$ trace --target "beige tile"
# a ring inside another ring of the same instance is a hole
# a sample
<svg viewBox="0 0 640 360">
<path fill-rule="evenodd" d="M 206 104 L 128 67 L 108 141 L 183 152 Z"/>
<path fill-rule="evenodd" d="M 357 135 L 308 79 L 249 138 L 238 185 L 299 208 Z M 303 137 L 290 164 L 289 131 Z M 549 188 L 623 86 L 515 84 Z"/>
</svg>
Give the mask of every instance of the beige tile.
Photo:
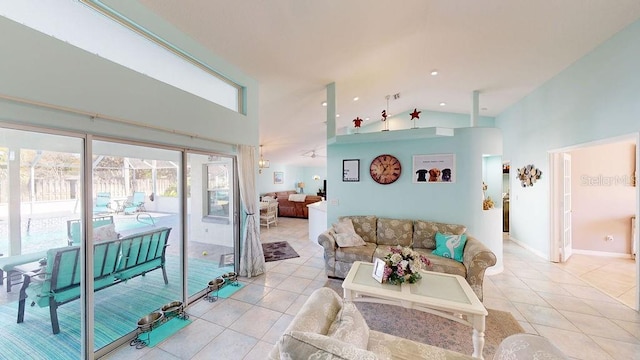
<svg viewBox="0 0 640 360">
<path fill-rule="evenodd" d="M 612 321 L 619 326 L 624 329 L 631 334 L 637 339 L 640 339 L 640 326 L 637 322 L 633 322 L 621 320 L 613 319 Z"/>
<path fill-rule="evenodd" d="M 271 271 L 267 271 L 266 273 L 259 276 L 252 280 L 253 285 L 262 285 L 268 287 L 274 288 L 282 282 L 289 277 L 289 274 L 283 274 Z"/>
<path fill-rule="evenodd" d="M 232 295 L 231 298 L 232 299 L 252 304 L 256 304 L 273 289 L 259 284 L 251 283 L 241 289 Z"/>
<path fill-rule="evenodd" d="M 170 353 L 166 352 L 159 348 L 158 347 L 154 347 L 149 351 L 139 358 L 141 360 L 148 360 L 165 359 L 167 360 L 180 359 L 180 358 Z"/>
<path fill-rule="evenodd" d="M 579 331 L 571 331 L 539 325 L 534 325 L 539 334 L 548 339 L 566 355 L 572 358 L 584 360 L 616 360 L 621 359 L 612 357 L 599 346 L 595 343 L 593 339 Z"/>
<path fill-rule="evenodd" d="M 513 302 L 524 303 L 547 307 L 551 307 L 548 303 L 534 291 L 529 289 L 519 288 L 507 288 L 502 290 L 502 291 L 506 298 Z"/>
<path fill-rule="evenodd" d="M 296 299 L 298 298 L 299 294 L 294 293 L 287 291 L 277 289 L 273 289 L 259 301 L 256 304 L 256 305 L 273 310 L 281 312 L 285 312 Z"/>
<path fill-rule="evenodd" d="M 300 278 L 293 276 L 291 276 L 277 286 L 278 289 L 292 292 L 300 294 L 304 292 L 305 288 L 313 281 L 309 279 Z"/>
<path fill-rule="evenodd" d="M 576 298 L 572 296 L 568 296 L 548 293 L 544 292 L 537 293 L 550 305 L 557 310 L 568 310 L 585 314 L 596 315 L 602 315 L 597 310 L 590 306 L 581 299 Z"/>
<path fill-rule="evenodd" d="M 286 311 L 285 313 L 293 316 L 297 314 L 300 309 L 304 304 L 309 297 L 310 296 L 306 295 L 302 294 L 303 295 L 299 295 L 297 299 L 292 303 Z"/>
<path fill-rule="evenodd" d="M 629 321 L 633 322 L 640 323 L 640 313 L 618 302 L 604 302 L 592 300 L 584 300 L 585 303 L 594 308 L 604 316 L 610 319 L 615 319 Z"/>
<path fill-rule="evenodd" d="M 226 299 L 213 309 L 202 316 L 203 319 L 227 328 L 230 325 L 246 312 L 252 308 L 252 305 L 248 303 L 233 299 Z"/>
<path fill-rule="evenodd" d="M 635 337 L 612 321 L 604 317 L 585 314 L 563 310 L 559 312 L 585 334 L 631 342 L 636 341 Z"/>
<path fill-rule="evenodd" d="M 270 352 L 274 345 L 263 341 L 259 341 L 243 359 L 244 360 L 263 360 L 266 358 L 266 354 Z"/>
<path fill-rule="evenodd" d="M 515 303 L 514 305 L 527 321 L 533 325 L 540 325 L 573 331 L 579 331 L 579 329 L 570 322 L 558 311 L 552 308 L 548 307 L 519 303 Z"/>
<path fill-rule="evenodd" d="M 636 343 L 630 343 L 613 339 L 608 338 L 604 338 L 593 336 L 592 335 L 592 339 L 606 352 L 613 358 L 618 359 L 640 359 L 640 344 Z"/>
<path fill-rule="evenodd" d="M 254 306 L 246 312 L 230 325 L 229 328 L 240 333 L 251 336 L 257 339 L 261 339 L 267 332 L 277 321 L 283 314 L 280 312 L 257 306 Z"/>
<path fill-rule="evenodd" d="M 181 359 L 189 359 L 193 356 L 217 336 L 223 332 L 225 328 L 205 320 L 201 319 L 195 319 L 192 323 L 182 329 L 177 333 L 160 344 L 159 347 L 163 350 Z"/>
<path fill-rule="evenodd" d="M 320 274 L 323 272 L 322 269 L 318 269 L 318 268 L 301 265 L 292 275 L 299 277 L 313 280 L 314 279 Z"/>
<path fill-rule="evenodd" d="M 264 342 L 271 344 L 275 344 L 294 318 L 294 315 L 283 314 L 266 333 L 260 340 Z"/>
<path fill-rule="evenodd" d="M 222 359 L 229 360 L 242 360 L 258 342 L 258 340 L 250 336 L 227 329 L 215 338 L 191 359 L 198 360 Z"/>
<path fill-rule="evenodd" d="M 547 280 L 529 279 L 522 279 L 522 281 L 534 291 L 538 292 L 542 292 L 561 295 L 569 295 L 569 293 L 563 288 L 554 283 Z"/>
</svg>

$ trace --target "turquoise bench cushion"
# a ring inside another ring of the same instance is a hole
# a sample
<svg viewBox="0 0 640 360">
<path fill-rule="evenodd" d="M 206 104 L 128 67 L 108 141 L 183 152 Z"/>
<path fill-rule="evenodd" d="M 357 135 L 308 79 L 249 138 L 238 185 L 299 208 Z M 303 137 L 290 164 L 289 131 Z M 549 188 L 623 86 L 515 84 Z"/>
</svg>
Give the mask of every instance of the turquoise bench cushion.
<svg viewBox="0 0 640 360">
<path fill-rule="evenodd" d="M 13 270 L 17 266 L 37 261 L 47 256 L 47 252 L 45 251 L 38 252 L 4 257 L 0 258 L 0 269 L 7 272 Z"/>
</svg>

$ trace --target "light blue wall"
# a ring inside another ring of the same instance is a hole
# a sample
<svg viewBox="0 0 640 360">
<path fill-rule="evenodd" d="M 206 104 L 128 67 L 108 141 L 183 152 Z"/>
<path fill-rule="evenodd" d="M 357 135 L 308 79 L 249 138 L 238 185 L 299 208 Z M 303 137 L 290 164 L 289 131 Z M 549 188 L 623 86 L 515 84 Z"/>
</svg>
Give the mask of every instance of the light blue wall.
<svg viewBox="0 0 640 360">
<path fill-rule="evenodd" d="M 292 166 L 281 164 L 271 162 L 270 167 L 262 170 L 262 174 L 257 177 L 258 194 L 263 194 L 267 192 L 271 192 L 291 190 L 298 190 L 296 184 L 301 181 L 305 183 L 304 193 L 314 195 L 317 193 L 318 189 L 322 187 L 323 181 L 326 177 L 326 167 L 308 167 Z M 284 184 L 273 184 L 273 173 L 277 171 L 284 173 Z M 321 179 L 317 181 L 313 180 L 313 175 L 319 175 Z"/>
<path fill-rule="evenodd" d="M 637 134 L 640 130 L 640 69 L 640 21 L 636 21 L 536 90 L 521 101 L 512 106 L 496 118 L 496 126 L 504 131 L 504 158 L 510 161 L 512 171 L 510 201 L 510 228 L 512 237 L 545 255 L 549 253 L 549 221 L 550 213 L 549 194 L 550 188 L 548 151 L 608 138 L 631 134 Z M 542 178 L 532 187 L 522 188 L 518 183 L 514 183 L 513 173 L 516 169 L 531 163 L 543 170 Z"/>
<path fill-rule="evenodd" d="M 502 155 L 502 132 L 496 128 L 477 128 L 456 128 L 454 136 L 392 141 L 363 142 L 352 144 L 333 143 L 328 146 L 327 183 L 327 207 L 328 225 L 336 222 L 339 216 L 348 215 L 376 215 L 382 217 L 419 219 L 467 225 L 468 233 L 476 237 L 491 249 L 498 256 L 497 272 L 502 270 L 502 217 L 498 209 L 491 211 L 482 211 L 482 189 L 483 173 L 490 178 L 501 176 L 502 164 L 483 170 L 485 163 L 483 155 Z M 412 155 L 443 154 L 455 154 L 456 183 L 413 183 Z M 377 184 L 369 174 L 369 167 L 372 160 L 380 154 L 392 154 L 400 160 L 402 167 L 402 174 L 396 182 L 386 185 Z M 342 159 L 360 159 L 360 182 L 342 182 Z M 370 134 L 346 135 L 357 136 L 365 140 Z"/>
<path fill-rule="evenodd" d="M 457 128 L 470 126 L 470 117 L 466 114 L 461 114 L 422 110 L 420 118 L 415 120 L 415 127 L 421 128 L 430 127 L 434 127 Z M 389 126 L 389 130 L 396 130 L 409 129 L 414 127 L 414 121 L 410 121 L 413 109 L 388 118 Z M 363 123 L 359 131 L 361 133 L 381 131 L 384 127 L 384 123 L 379 119 L 372 119 Z M 495 122 L 493 117 L 479 117 L 477 126 L 482 127 L 494 127 Z M 347 132 L 351 134 L 355 131 L 352 123 Z"/>
<path fill-rule="evenodd" d="M 216 140 L 201 139 L 111 122 L 86 116 L 74 115 L 61 111 L 54 111 L 2 101 L 0 109 L 0 121 L 34 124 L 50 127 L 116 137 L 234 153 L 233 144 L 258 145 L 258 120 L 257 116 L 258 96 L 257 82 L 224 64 L 230 78 L 246 87 L 247 116 L 240 114 L 99 57 L 61 41 L 31 29 L 6 18 L 0 16 L 0 43 L 4 44 L 0 63 L 0 94 L 81 110 L 159 127 L 196 134 Z"/>
</svg>

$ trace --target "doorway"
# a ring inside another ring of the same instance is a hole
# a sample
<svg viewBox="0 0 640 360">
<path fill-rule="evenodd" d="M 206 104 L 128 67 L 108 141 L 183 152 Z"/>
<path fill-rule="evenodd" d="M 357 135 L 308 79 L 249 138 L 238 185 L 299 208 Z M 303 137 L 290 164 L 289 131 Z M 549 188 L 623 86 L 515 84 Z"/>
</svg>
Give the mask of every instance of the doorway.
<svg viewBox="0 0 640 360">
<path fill-rule="evenodd" d="M 633 217 L 638 213 L 638 189 L 634 180 L 637 173 L 638 134 L 634 134 L 552 151 L 549 153 L 550 185 L 550 260 L 561 263 L 567 271 L 576 273 L 580 278 L 627 305 L 637 310 L 639 306 L 638 286 L 639 280 L 639 266 L 633 254 L 639 239 L 632 230 L 634 223 Z"/>
</svg>

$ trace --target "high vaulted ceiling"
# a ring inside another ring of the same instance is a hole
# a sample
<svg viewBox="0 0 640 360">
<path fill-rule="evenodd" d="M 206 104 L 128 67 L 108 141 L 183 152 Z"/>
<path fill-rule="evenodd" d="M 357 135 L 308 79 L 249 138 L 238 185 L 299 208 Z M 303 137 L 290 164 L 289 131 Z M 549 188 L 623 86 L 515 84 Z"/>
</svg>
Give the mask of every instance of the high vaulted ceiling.
<svg viewBox="0 0 640 360">
<path fill-rule="evenodd" d="M 326 96 L 326 85 L 335 81 L 337 92 L 338 129 L 352 125 L 352 120 L 357 117 L 379 121 L 381 110 L 387 107 L 385 96 L 400 93 L 400 99 L 390 101 L 389 112 L 393 114 L 417 109 L 469 114 L 472 107 L 472 91 L 480 91 L 480 116 L 496 116 L 619 31 L 640 17 L 640 1 L 636 0 L 368 0 L 265 0 L 228 1 L 176 0 L 172 1 L 138 0 L 143 6 L 216 54 L 259 81 L 260 143 L 264 145 L 265 157 L 272 162 L 306 166 L 324 166 L 326 150 L 326 109 L 320 105 Z M 126 15 L 127 8 L 113 1 L 114 7 Z M 428 126 L 428 119 L 421 118 L 419 126 Z M 436 76 L 429 75 L 434 68 L 440 73 Z M 306 156 L 314 150 L 318 157 Z M 155 24 L 146 24 L 152 32 Z"/>
</svg>

